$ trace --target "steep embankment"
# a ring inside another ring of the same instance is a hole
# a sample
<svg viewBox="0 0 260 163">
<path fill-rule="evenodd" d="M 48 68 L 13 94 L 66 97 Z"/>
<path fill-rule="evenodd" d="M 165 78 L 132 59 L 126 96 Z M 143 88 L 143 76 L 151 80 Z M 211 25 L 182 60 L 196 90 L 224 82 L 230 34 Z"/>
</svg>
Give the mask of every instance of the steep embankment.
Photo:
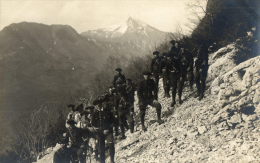
<svg viewBox="0 0 260 163">
<path fill-rule="evenodd" d="M 165 163 L 169 162 L 218 162 L 222 161 L 227 162 L 259 162 L 260 144 L 260 123 L 259 119 L 260 113 L 260 82 L 260 56 L 248 60 L 238 65 L 234 64 L 233 60 L 239 54 L 236 48 L 231 44 L 210 55 L 209 81 L 207 84 L 208 88 L 204 99 L 200 101 L 194 97 L 195 90 L 191 91 L 185 88 L 184 93 L 184 104 L 178 105 L 173 109 L 169 108 L 171 100 L 163 98 L 162 82 L 160 82 L 160 89 L 159 100 L 163 106 L 163 116 L 165 123 L 161 125 L 156 124 L 156 110 L 150 107 L 146 116 L 146 123 L 148 127 L 148 132 L 141 132 L 139 126 L 134 134 L 127 133 L 127 139 L 116 144 L 116 162 L 120 163 L 129 162 L 143 163 L 148 162 L 161 162 Z M 52 157 L 54 152 L 52 152 L 43 158 L 40 162 L 51 162 Z M 138 105 L 136 109 L 138 113 Z"/>
<path fill-rule="evenodd" d="M 209 79 L 213 82 L 207 82 L 209 87 L 203 100 L 199 101 L 193 97 L 194 92 L 185 89 L 184 98 L 185 100 L 183 104 L 175 107 L 172 115 L 169 115 L 170 112 L 168 108 L 171 100 L 162 98 L 162 85 L 160 85 L 160 96 L 159 100 L 163 105 L 164 118 L 166 122 L 161 125 L 148 121 L 156 119 L 155 109 L 150 108 L 147 115 L 148 129 L 145 133 L 138 131 L 132 135 L 128 135 L 127 139 L 118 143 L 116 147 L 117 152 L 116 157 L 117 162 L 217 162 L 221 161 L 234 162 L 256 162 L 260 161 L 259 157 L 260 147 L 260 123 L 259 119 L 260 111 L 260 82 L 260 56 L 251 59 L 236 66 L 233 60 L 239 54 L 234 45 L 230 45 L 212 54 L 210 58 Z"/>
</svg>

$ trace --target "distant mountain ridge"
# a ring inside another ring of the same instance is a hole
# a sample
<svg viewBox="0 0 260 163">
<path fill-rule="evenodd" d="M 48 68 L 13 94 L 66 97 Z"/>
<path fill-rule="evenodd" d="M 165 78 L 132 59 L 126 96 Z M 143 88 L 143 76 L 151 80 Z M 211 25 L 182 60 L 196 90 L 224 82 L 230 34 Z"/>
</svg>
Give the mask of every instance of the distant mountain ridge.
<svg viewBox="0 0 260 163">
<path fill-rule="evenodd" d="M 36 105 L 49 101 L 56 100 L 65 96 L 75 95 L 77 91 L 86 88 L 90 79 L 92 74 L 99 70 L 105 58 L 105 52 L 92 42 L 81 36 L 71 27 L 67 25 L 47 25 L 36 23 L 21 22 L 23 23 L 12 24 L 4 28 L 0 33 L 0 74 L 4 74 L 0 76 L 1 85 L 0 88 L 0 102 L 1 108 L 7 111 L 14 110 L 22 110 L 31 108 Z"/>
</svg>

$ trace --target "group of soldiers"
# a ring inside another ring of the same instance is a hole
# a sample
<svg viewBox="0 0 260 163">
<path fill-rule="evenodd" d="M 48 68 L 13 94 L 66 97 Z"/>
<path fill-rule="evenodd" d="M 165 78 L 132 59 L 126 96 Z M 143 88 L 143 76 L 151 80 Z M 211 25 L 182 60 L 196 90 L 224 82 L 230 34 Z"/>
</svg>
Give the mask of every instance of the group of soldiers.
<svg viewBox="0 0 260 163">
<path fill-rule="evenodd" d="M 160 125 L 164 122 L 161 118 L 161 113 L 162 107 L 158 100 L 159 80 L 161 76 L 163 81 L 164 94 L 166 98 L 172 97 L 172 108 L 176 103 L 176 94 L 178 89 L 179 104 L 182 104 L 182 93 L 185 81 L 189 81 L 191 90 L 195 79 L 199 100 L 203 98 L 206 85 L 206 79 L 208 66 L 207 49 L 203 44 L 198 50 L 198 55 L 192 54 L 181 42 L 171 41 L 173 46 L 169 52 L 161 54 L 157 51 L 153 52 L 154 57 L 151 64 L 150 71 L 143 72 L 142 78 L 137 88 L 131 79 L 126 79 L 121 68 L 115 69 L 116 74 L 113 79 L 112 84 L 104 94 L 98 97 L 93 101 L 93 105 L 88 106 L 84 103 L 77 106 L 72 104 L 68 105 L 71 111 L 69 113 L 65 124 L 67 131 L 63 136 L 60 143 L 64 146 L 56 153 L 54 158 L 55 162 L 70 162 L 81 163 L 86 162 L 86 153 L 92 153 L 95 155 L 95 159 L 102 163 L 104 163 L 106 159 L 106 150 L 108 149 L 111 163 L 114 163 L 115 151 L 115 137 L 121 140 L 126 138 L 125 133 L 128 129 L 132 134 L 135 130 L 135 111 L 134 107 L 135 97 L 135 91 L 137 91 L 138 103 L 139 105 L 141 126 L 143 131 L 147 130 L 145 123 L 145 115 L 148 105 L 156 108 L 157 116 L 157 121 Z M 170 96 L 170 88 L 172 93 Z M 93 142 L 91 147 L 90 142 Z"/>
<path fill-rule="evenodd" d="M 182 94 L 185 82 L 185 80 L 189 82 L 190 89 L 193 90 L 194 80 L 197 88 L 197 94 L 194 96 L 199 97 L 199 101 L 203 98 L 206 87 L 206 80 L 208 68 L 208 48 L 204 43 L 196 50 L 191 51 L 187 48 L 185 48 L 185 44 L 181 42 L 174 41 L 171 41 L 172 47 L 169 52 L 160 54 L 161 53 L 157 51 L 153 52 L 154 58 L 152 59 L 151 70 L 153 78 L 155 81 L 158 90 L 158 85 L 160 76 L 163 78 L 164 97 L 170 97 L 170 89 L 172 89 L 172 101 L 171 106 L 173 107 L 176 103 L 176 95 L 178 90 L 179 104 L 182 104 Z"/>
</svg>

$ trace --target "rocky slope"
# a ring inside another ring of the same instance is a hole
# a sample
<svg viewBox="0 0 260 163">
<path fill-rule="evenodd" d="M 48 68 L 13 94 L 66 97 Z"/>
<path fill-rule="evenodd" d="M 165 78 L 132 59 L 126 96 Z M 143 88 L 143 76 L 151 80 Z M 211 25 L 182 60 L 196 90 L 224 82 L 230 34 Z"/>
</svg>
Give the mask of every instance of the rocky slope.
<svg viewBox="0 0 260 163">
<path fill-rule="evenodd" d="M 237 54 L 234 46 L 230 45 L 213 54 L 212 56 L 218 56 L 221 52 L 226 51 L 222 56 L 217 59 L 213 57 L 215 60 L 210 67 L 209 72 L 209 81 L 212 77 L 213 82 L 208 82 L 209 89 L 206 92 L 205 98 L 201 101 L 199 101 L 193 97 L 194 92 L 186 89 L 184 97 L 186 101 L 181 105 L 176 107 L 172 110 L 173 114 L 171 116 L 171 109 L 168 108 L 171 100 L 162 98 L 162 89 L 160 92 L 160 101 L 163 105 L 165 123 L 161 125 L 153 122 L 156 118 L 155 110 L 150 108 L 147 116 L 147 120 L 149 128 L 145 133 L 138 131 L 132 135 L 129 135 L 127 139 L 117 144 L 117 162 L 217 162 L 221 161 L 228 162 L 259 162 L 260 142 L 260 123 L 259 119 L 260 111 L 260 64 L 260 56 L 253 58 L 236 66 L 234 62 L 230 62 L 231 56 Z M 228 64 L 219 74 L 219 65 L 224 66 Z"/>
<path fill-rule="evenodd" d="M 127 133 L 127 139 L 121 141 L 116 144 L 116 162 L 120 163 L 127 162 L 145 163 L 148 162 L 161 162 L 165 163 L 178 162 L 232 162 L 236 163 L 241 162 L 259 162 L 260 144 L 260 123 L 259 119 L 260 113 L 260 64 L 260 56 L 251 59 L 237 65 L 231 63 L 227 68 L 223 68 L 221 72 L 217 75 L 220 63 L 227 63 L 231 57 L 226 56 L 238 55 L 234 46 L 230 45 L 222 49 L 211 55 L 210 59 L 209 80 L 207 84 L 208 88 L 204 100 L 198 101 L 194 96 L 195 92 L 185 88 L 184 93 L 184 103 L 173 108 L 169 108 L 170 102 L 170 98 L 167 99 L 163 98 L 162 82 L 160 82 L 160 89 L 159 100 L 163 106 L 163 117 L 166 123 L 159 125 L 156 122 L 156 110 L 150 107 L 146 116 L 146 121 L 148 128 L 148 132 L 142 132 L 139 125 L 135 134 Z M 38 162 L 51 162 L 52 156 L 54 152 L 52 151 Z M 213 56 L 221 56 L 217 58 Z M 138 113 L 138 105 L 136 109 Z"/>
</svg>

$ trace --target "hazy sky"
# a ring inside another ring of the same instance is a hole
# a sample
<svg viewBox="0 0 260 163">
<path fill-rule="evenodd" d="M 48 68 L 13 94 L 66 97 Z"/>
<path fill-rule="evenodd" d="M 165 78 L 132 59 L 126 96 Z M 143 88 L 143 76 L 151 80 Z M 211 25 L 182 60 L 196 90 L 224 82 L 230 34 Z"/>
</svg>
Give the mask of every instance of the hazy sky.
<svg viewBox="0 0 260 163">
<path fill-rule="evenodd" d="M 75 28 L 79 33 L 91 29 L 102 28 L 125 22 L 129 16 L 131 16 L 149 24 L 161 30 L 174 32 L 177 26 L 181 25 L 184 29 L 190 16 L 189 11 L 186 6 L 187 2 L 193 0 L 0 0 L 0 31 L 4 27 L 10 24 L 24 21 L 33 22 L 37 22 L 47 24 L 68 24 Z"/>
</svg>

